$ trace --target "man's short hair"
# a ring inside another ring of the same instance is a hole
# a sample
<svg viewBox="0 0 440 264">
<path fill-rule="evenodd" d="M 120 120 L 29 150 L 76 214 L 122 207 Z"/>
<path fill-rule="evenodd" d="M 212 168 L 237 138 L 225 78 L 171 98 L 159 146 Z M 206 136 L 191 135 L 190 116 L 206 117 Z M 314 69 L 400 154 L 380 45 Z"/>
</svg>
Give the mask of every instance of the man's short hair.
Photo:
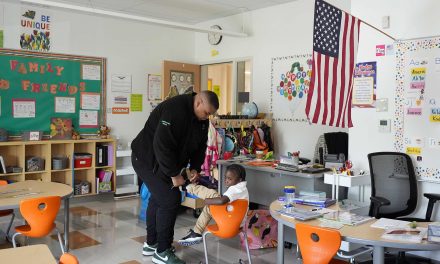
<svg viewBox="0 0 440 264">
<path fill-rule="evenodd" d="M 205 90 L 206 91 L 202 91 L 201 94 L 206 99 L 208 103 L 216 109 L 216 110 L 219 109 L 219 101 L 216 93 L 215 93 L 211 91 Z"/>
<path fill-rule="evenodd" d="M 231 171 L 233 174 L 241 179 L 241 181 L 245 181 L 246 177 L 246 171 L 244 167 L 238 164 L 231 164 L 233 165 L 229 165 L 226 169 L 226 171 Z"/>
</svg>

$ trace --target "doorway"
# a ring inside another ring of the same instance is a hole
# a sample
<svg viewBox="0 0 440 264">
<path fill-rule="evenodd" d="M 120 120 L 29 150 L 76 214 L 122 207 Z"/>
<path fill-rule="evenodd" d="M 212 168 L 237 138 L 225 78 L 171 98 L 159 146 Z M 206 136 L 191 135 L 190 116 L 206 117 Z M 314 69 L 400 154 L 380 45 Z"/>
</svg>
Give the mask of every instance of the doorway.
<svg viewBox="0 0 440 264">
<path fill-rule="evenodd" d="M 217 113 L 220 115 L 233 114 L 240 114 L 243 104 L 250 101 L 251 85 L 251 60 L 232 61 L 212 64 L 201 65 L 201 90 L 210 90 L 216 93 L 219 98 L 220 107 Z"/>
</svg>

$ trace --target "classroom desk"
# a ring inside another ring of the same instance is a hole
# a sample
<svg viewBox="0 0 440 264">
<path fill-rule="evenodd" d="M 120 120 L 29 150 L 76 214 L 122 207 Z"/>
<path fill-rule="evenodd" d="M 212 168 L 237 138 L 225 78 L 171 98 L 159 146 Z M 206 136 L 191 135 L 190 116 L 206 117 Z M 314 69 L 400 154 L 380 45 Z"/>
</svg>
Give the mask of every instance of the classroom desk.
<svg viewBox="0 0 440 264">
<path fill-rule="evenodd" d="M 69 200 L 73 193 L 73 187 L 64 184 L 53 182 L 31 181 L 24 181 L 22 182 L 18 182 L 2 186 L 0 186 L 0 210 L 7 209 L 19 209 L 20 200 L 48 196 L 60 196 L 64 201 L 64 248 L 67 253 L 69 249 Z"/>
<path fill-rule="evenodd" d="M 224 182 L 226 167 L 232 164 L 241 164 L 246 170 L 246 174 L 247 188 L 249 192 L 250 202 L 256 203 L 262 205 L 269 206 L 273 200 L 280 196 L 284 195 L 283 191 L 285 185 L 295 185 L 297 190 L 316 191 L 323 191 L 327 193 L 327 197 L 330 197 L 331 193 L 331 186 L 323 183 L 323 173 L 313 173 L 291 172 L 279 170 L 269 167 L 263 167 L 251 166 L 244 164 L 244 162 L 229 160 L 218 160 L 219 176 L 218 189 L 219 193 L 224 193 L 226 189 Z M 342 197 L 342 190 L 341 193 L 341 199 Z"/>
<path fill-rule="evenodd" d="M 56 260 L 49 249 L 47 245 L 41 244 L 37 245 L 33 245 L 21 247 L 4 249 L 0 250 L 0 258 L 2 261 L 2 263 L 14 263 L 18 264 L 22 263 L 43 264 L 57 264 Z"/>
<path fill-rule="evenodd" d="M 425 241 L 421 243 L 409 243 L 402 241 L 393 241 L 380 238 L 384 231 L 383 229 L 371 228 L 370 225 L 376 221 L 373 220 L 357 226 L 345 226 L 339 230 L 344 241 L 365 245 L 369 245 L 373 246 L 373 264 L 384 264 L 384 253 L 386 248 L 402 249 L 402 251 L 435 251 L 440 250 L 440 244 L 429 243 Z M 277 258 L 277 264 L 284 264 L 284 243 L 279 241 L 284 241 L 284 226 L 294 229 L 296 222 L 302 222 L 289 217 L 283 216 L 275 211 L 282 208 L 281 204 L 277 201 L 274 201 L 270 206 L 270 213 L 278 222 L 278 235 Z M 303 222 L 311 225 L 315 225 L 319 226 L 320 221 L 316 219 Z M 427 227 L 428 223 L 426 222 L 419 222 L 418 225 L 422 227 Z"/>
</svg>

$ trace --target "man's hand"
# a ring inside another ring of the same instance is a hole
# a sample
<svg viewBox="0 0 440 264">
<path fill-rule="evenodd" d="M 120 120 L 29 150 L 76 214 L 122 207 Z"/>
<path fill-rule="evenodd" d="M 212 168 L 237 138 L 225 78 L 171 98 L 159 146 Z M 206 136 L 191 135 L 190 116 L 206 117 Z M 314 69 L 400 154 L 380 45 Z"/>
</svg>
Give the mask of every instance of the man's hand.
<svg viewBox="0 0 440 264">
<path fill-rule="evenodd" d="M 171 177 L 173 185 L 173 187 L 178 187 L 184 185 L 185 181 L 185 180 L 179 173 L 179 175 L 172 177 Z"/>
<path fill-rule="evenodd" d="M 197 171 L 193 169 L 193 170 L 190 171 L 189 179 L 191 183 L 197 183 L 199 179 L 200 175 Z"/>
</svg>

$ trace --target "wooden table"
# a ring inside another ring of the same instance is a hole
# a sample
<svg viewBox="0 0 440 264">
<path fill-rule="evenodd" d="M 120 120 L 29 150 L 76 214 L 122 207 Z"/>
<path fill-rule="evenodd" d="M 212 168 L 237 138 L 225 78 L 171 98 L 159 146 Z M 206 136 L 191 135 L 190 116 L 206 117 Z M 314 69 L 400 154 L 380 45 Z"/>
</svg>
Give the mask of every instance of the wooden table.
<svg viewBox="0 0 440 264">
<path fill-rule="evenodd" d="M 31 181 L 24 181 L 11 184 L 0 186 L 0 210 L 7 209 L 18 209 L 21 200 L 48 196 L 60 196 L 64 201 L 64 248 L 67 253 L 69 249 L 69 200 L 73 193 L 73 187 L 64 184 L 53 182 Z"/>
<path fill-rule="evenodd" d="M 344 225 L 339 231 L 342 237 L 342 240 L 363 245 L 369 245 L 373 246 L 373 263 L 378 264 L 384 264 L 384 256 L 385 248 L 401 249 L 403 251 L 435 251 L 440 250 L 440 244 L 429 243 L 425 241 L 418 243 L 413 243 L 402 241 L 397 241 L 382 239 L 381 237 L 384 231 L 383 229 L 369 227 L 376 221 L 373 220 L 357 226 L 350 226 Z M 278 222 L 278 235 L 277 258 L 277 264 L 281 264 L 284 263 L 284 226 L 286 226 L 294 229 L 297 222 L 303 222 L 312 225 L 320 226 L 320 221 L 317 219 L 306 221 L 299 221 L 289 217 L 284 216 L 277 212 L 283 206 L 277 201 L 273 201 L 270 206 L 270 213 Z M 428 222 L 419 222 L 418 226 L 427 228 Z M 334 208 L 330 207 L 332 209 L 337 209 L 335 204 Z"/>
<path fill-rule="evenodd" d="M 57 264 L 56 260 L 49 249 L 47 245 L 40 244 L 38 245 L 33 245 L 21 247 L 0 250 L 0 258 L 2 263 L 26 264 L 30 263 L 35 264 Z"/>
</svg>

